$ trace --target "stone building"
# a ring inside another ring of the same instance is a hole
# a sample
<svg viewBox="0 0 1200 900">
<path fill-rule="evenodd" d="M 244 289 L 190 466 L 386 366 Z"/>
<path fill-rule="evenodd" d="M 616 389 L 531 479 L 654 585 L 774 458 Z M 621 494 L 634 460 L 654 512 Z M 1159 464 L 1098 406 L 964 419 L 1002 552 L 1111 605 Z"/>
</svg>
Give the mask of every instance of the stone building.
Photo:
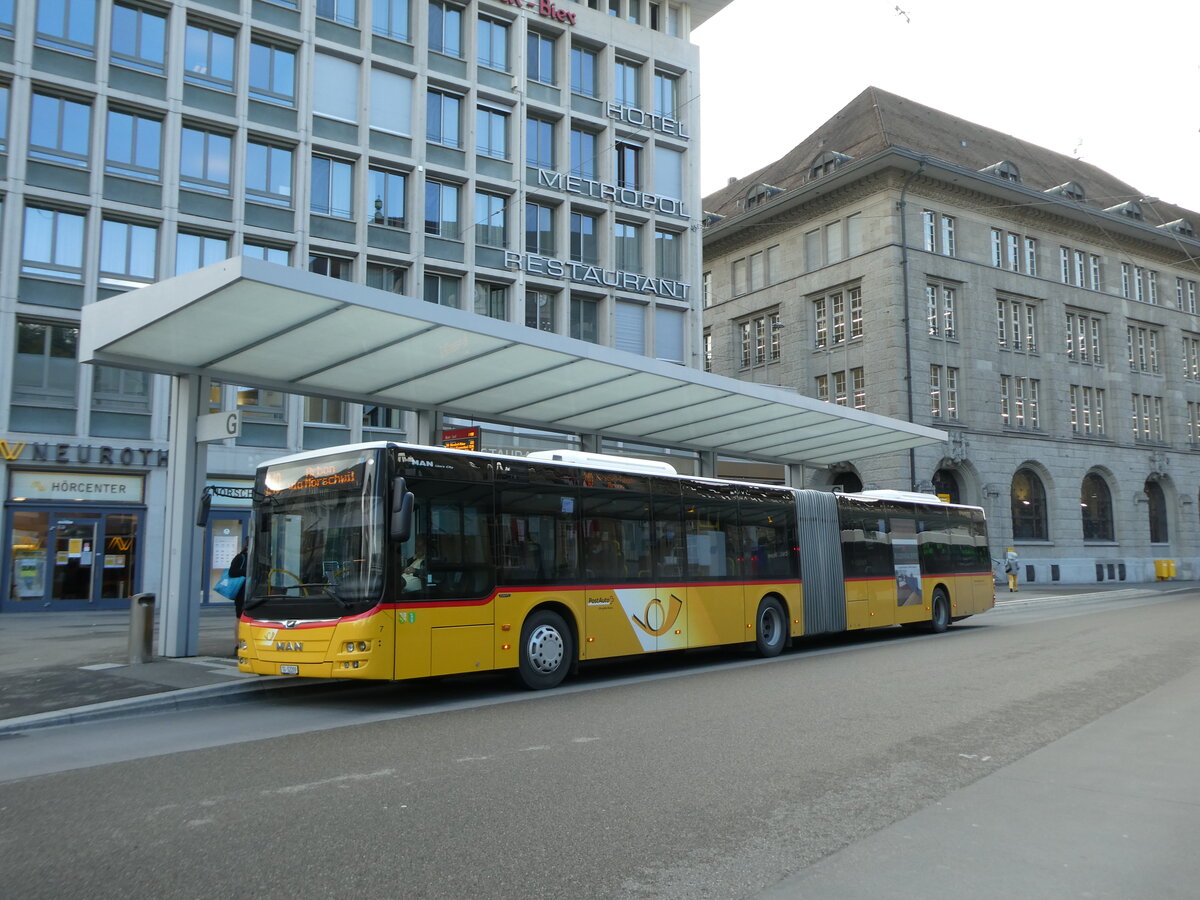
<svg viewBox="0 0 1200 900">
<path fill-rule="evenodd" d="M 706 365 L 717 373 L 785 386 L 820 399 L 947 430 L 946 444 L 804 471 L 806 485 L 851 491 L 866 487 L 931 490 L 987 510 L 995 558 L 1011 547 L 1019 553 L 1024 579 L 1040 582 L 1147 581 L 1174 569 L 1179 577 L 1200 578 L 1200 323 L 1197 301 L 1200 214 L 1151 197 L 1095 166 L 870 87 L 785 156 L 705 198 L 704 284 Z"/>
</svg>

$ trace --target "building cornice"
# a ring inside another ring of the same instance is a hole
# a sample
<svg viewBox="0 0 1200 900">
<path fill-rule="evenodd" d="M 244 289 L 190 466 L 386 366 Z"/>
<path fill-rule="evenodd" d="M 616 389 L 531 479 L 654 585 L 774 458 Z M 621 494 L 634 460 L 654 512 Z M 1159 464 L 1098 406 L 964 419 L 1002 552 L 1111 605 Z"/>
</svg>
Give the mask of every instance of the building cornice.
<svg viewBox="0 0 1200 900">
<path fill-rule="evenodd" d="M 1005 209 L 1004 219 L 1011 221 L 1023 216 L 1038 217 L 1044 223 L 1051 219 L 1064 229 L 1074 228 L 1093 236 L 1098 230 L 1107 246 L 1159 256 L 1177 266 L 1200 266 L 1200 240 L 1175 233 L 1145 222 L 1136 221 L 1120 213 L 1098 209 L 1080 201 L 1042 191 L 896 147 L 842 165 L 829 174 L 769 198 L 750 210 L 704 227 L 703 243 L 706 248 L 720 246 L 752 226 L 769 226 L 771 222 L 848 189 L 865 179 L 896 172 L 903 178 L 924 166 L 919 183 L 946 191 L 948 197 L 970 195 L 978 207 L 978 201 L 992 201 Z"/>
</svg>

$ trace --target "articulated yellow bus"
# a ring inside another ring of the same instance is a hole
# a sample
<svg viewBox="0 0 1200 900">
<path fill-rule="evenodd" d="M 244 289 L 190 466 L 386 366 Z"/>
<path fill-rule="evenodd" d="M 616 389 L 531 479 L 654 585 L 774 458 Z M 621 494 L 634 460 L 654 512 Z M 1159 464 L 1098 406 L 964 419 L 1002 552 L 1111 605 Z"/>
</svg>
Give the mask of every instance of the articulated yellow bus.
<svg viewBox="0 0 1200 900">
<path fill-rule="evenodd" d="M 245 605 L 239 628 L 239 668 L 260 675 L 400 679 L 511 669 L 529 689 L 554 688 L 581 662 L 677 649 L 744 644 L 773 657 L 794 637 L 894 625 L 944 631 L 952 622 L 992 608 L 995 596 L 984 514 L 979 508 L 940 503 L 933 495 L 886 493 L 843 494 L 680 476 L 667 464 L 566 451 L 538 453 L 522 459 L 432 447 L 377 442 L 304 453 L 266 463 L 257 471 Z"/>
</svg>

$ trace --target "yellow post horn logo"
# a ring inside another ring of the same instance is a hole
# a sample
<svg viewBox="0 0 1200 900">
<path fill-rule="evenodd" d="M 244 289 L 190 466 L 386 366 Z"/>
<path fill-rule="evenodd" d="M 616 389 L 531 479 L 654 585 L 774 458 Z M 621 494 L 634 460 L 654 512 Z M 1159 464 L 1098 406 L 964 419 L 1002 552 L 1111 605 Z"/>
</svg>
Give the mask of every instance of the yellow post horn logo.
<svg viewBox="0 0 1200 900">
<path fill-rule="evenodd" d="M 656 637 L 665 634 L 676 622 L 682 609 L 683 601 L 674 594 L 670 595 L 669 607 L 665 611 L 662 601 L 656 598 L 649 601 L 643 614 L 645 621 L 636 616 L 632 616 L 633 622 L 648 634 Z M 652 624 L 658 622 L 656 626 Z"/>
</svg>

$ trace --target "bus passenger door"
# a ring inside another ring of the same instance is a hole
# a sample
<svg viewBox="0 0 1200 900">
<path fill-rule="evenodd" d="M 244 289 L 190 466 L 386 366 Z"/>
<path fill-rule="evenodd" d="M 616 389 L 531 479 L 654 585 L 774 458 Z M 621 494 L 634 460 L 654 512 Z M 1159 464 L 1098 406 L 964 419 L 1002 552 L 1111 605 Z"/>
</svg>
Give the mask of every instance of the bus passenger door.
<svg viewBox="0 0 1200 900">
<path fill-rule="evenodd" d="M 650 554 L 656 591 L 653 599 L 646 609 L 647 625 L 652 625 L 657 651 L 688 648 L 690 610 L 688 586 L 686 582 L 687 564 L 687 543 L 682 519 L 680 489 L 678 482 L 665 479 L 652 479 L 653 541 Z"/>
</svg>

